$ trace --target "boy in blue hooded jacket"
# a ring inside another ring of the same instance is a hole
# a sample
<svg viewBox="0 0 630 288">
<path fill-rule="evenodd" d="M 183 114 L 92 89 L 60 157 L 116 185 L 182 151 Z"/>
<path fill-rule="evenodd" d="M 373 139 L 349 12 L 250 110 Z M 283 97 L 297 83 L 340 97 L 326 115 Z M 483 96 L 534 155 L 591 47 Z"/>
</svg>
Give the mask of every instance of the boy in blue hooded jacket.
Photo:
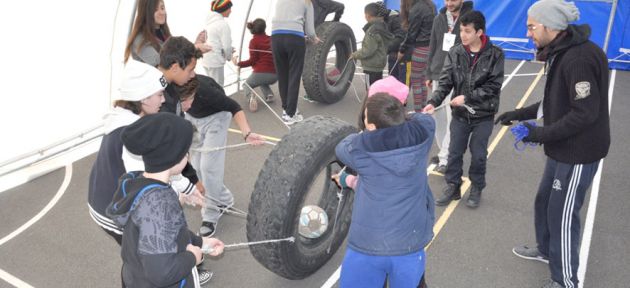
<svg viewBox="0 0 630 288">
<path fill-rule="evenodd" d="M 424 272 L 425 260 L 424 246 L 433 238 L 434 202 L 428 183 L 427 175 L 424 169 L 433 140 L 435 125 L 431 116 L 417 113 L 406 119 L 403 104 L 394 97 L 384 93 L 379 93 L 367 99 L 365 123 L 366 130 L 362 133 L 349 135 L 336 146 L 337 158 L 359 174 L 356 186 L 352 220 L 349 232 L 348 245 L 342 266 L 340 281 L 340 287 L 382 287 L 387 276 L 391 287 L 417 287 Z M 346 187 L 346 176 L 343 172 L 338 180 L 339 185 Z"/>
</svg>

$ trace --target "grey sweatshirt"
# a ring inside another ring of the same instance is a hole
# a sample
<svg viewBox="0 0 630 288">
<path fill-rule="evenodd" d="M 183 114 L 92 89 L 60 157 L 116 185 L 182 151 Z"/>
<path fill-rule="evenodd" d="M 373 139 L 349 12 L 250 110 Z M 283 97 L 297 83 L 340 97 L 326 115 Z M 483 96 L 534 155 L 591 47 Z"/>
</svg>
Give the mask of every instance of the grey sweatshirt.
<svg viewBox="0 0 630 288">
<path fill-rule="evenodd" d="M 288 34 L 283 32 L 291 31 L 296 33 L 287 33 L 290 34 L 304 34 L 309 37 L 316 37 L 314 25 L 314 13 L 313 6 L 310 0 L 278 0 L 276 4 L 275 14 L 272 20 L 272 34 Z"/>
</svg>

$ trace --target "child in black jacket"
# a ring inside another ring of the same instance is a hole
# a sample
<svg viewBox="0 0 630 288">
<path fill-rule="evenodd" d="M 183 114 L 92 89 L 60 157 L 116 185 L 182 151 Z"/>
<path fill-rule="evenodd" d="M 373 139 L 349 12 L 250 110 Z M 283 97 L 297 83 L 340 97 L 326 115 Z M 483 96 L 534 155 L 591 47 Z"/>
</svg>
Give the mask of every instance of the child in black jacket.
<svg viewBox="0 0 630 288">
<path fill-rule="evenodd" d="M 124 129 L 121 136 L 124 145 L 130 152 L 143 157 L 145 171 L 130 172 L 122 176 L 112 202 L 107 209 L 107 213 L 119 227 L 124 228 L 121 257 L 123 261 L 122 280 L 125 287 L 199 287 L 199 280 L 195 266 L 202 261 L 202 247 L 206 247 L 211 251 L 210 256 L 217 256 L 222 253 L 224 245 L 220 240 L 212 238 L 204 238 L 197 236 L 188 229 L 185 217 L 177 195 L 168 183 L 170 176 L 180 174 L 187 162 L 187 154 L 191 144 L 193 129 L 191 124 L 182 118 L 169 113 L 159 113 L 143 117 Z"/>
</svg>

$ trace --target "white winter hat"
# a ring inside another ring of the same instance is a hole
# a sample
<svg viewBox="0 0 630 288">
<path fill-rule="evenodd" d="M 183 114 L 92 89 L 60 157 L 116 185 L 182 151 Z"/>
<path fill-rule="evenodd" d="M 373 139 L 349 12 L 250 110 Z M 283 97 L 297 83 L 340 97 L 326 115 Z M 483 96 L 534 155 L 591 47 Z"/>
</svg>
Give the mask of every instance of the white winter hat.
<svg viewBox="0 0 630 288">
<path fill-rule="evenodd" d="M 579 19 L 580 13 L 574 2 L 567 2 L 563 0 L 540 0 L 532 5 L 528 10 L 528 16 L 529 16 L 535 19 L 546 27 L 556 30 L 565 30 L 570 22 L 573 22 Z"/>
<path fill-rule="evenodd" d="M 118 100 L 135 101 L 139 101 L 165 89 L 168 84 L 163 76 L 163 73 L 156 68 L 148 64 L 130 59 L 124 68 L 122 79 L 119 91 L 120 93 Z"/>
</svg>

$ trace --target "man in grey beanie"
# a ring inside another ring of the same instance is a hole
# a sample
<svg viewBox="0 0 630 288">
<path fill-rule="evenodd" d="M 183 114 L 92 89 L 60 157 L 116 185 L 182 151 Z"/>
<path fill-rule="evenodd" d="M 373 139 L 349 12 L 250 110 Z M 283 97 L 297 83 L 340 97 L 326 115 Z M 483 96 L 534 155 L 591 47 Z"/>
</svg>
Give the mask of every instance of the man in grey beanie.
<svg viewBox="0 0 630 288">
<path fill-rule="evenodd" d="M 535 230 L 537 246 L 520 245 L 514 248 L 513 253 L 522 258 L 548 263 L 552 278 L 542 287 L 547 288 L 578 287 L 578 276 L 580 232 L 580 212 L 587 190 L 591 184 L 601 159 L 607 155 L 610 144 L 610 136 L 608 102 L 608 68 L 606 55 L 596 44 L 589 40 L 590 25 L 569 25 L 579 17 L 579 11 L 573 3 L 560 0 L 541 0 L 532 5 L 528 11 L 527 34 L 538 48 L 537 59 L 546 62 L 547 78 L 543 100 L 530 106 L 501 114 L 496 121 L 509 126 L 514 121 L 543 118 L 543 126 L 535 126 L 526 122 L 522 122 L 529 132 L 524 141 L 542 144 L 547 158 L 545 167 L 535 200 Z"/>
</svg>

